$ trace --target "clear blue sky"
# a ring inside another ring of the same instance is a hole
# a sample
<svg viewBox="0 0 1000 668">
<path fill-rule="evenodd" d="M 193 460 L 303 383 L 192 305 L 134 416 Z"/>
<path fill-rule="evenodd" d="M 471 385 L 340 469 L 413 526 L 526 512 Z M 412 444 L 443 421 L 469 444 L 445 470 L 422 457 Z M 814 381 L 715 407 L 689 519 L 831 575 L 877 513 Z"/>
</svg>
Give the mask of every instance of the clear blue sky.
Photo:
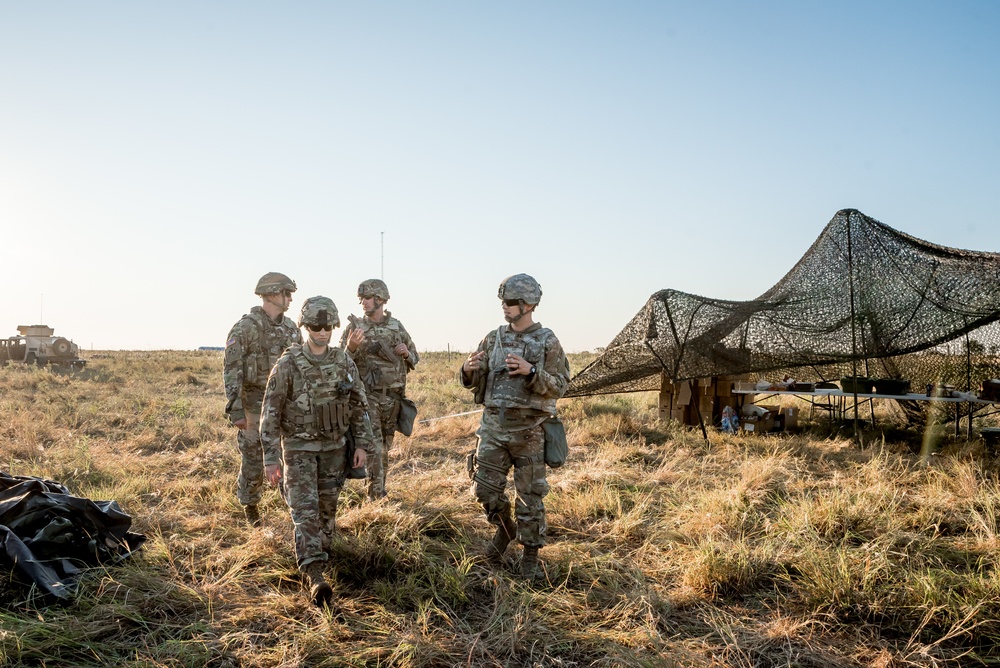
<svg viewBox="0 0 1000 668">
<path fill-rule="evenodd" d="M 504 275 L 531 272 L 544 286 L 538 320 L 553 328 L 569 352 L 604 347 L 657 289 L 670 288 L 736 301 L 759 296 L 790 269 L 838 209 L 851 207 L 915 236 L 947 246 L 1000 252 L 1000 2 L 975 2 L 246 2 L 94 3 L 0 1 L 0 277 L 6 290 L 0 315 L 0 337 L 41 319 L 87 349 L 155 349 L 223 345 L 230 325 L 259 300 L 252 294 L 257 277 L 272 269 L 290 274 L 300 286 L 291 316 L 307 295 L 328 294 L 345 313 L 360 313 L 354 291 L 362 279 L 383 275 L 393 293 L 389 308 L 405 323 L 421 350 L 469 350 L 503 319 L 495 291 Z"/>
</svg>

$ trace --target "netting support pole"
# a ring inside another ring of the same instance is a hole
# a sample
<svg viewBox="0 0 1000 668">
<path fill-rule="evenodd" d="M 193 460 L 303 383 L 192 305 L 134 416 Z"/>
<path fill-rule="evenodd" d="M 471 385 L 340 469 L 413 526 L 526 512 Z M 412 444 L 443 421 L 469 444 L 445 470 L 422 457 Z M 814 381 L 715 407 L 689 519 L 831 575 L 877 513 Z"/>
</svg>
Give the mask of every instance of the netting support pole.
<svg viewBox="0 0 1000 668">
<path fill-rule="evenodd" d="M 848 214 L 847 239 L 849 282 L 849 289 L 851 313 L 852 353 L 852 374 L 857 380 L 857 339 L 855 293 L 852 239 L 852 220 Z M 854 440 L 860 444 L 858 421 L 858 406 L 857 383 L 855 379 L 854 388 L 854 405 L 853 409 L 854 421 Z"/>
<path fill-rule="evenodd" d="M 702 433 L 707 445 L 709 442 L 708 437 L 702 414 L 700 410 L 700 396 L 695 393 L 696 386 L 694 381 L 688 381 L 689 388 L 691 392 L 692 399 Z"/>
<path fill-rule="evenodd" d="M 965 335 L 967 356 L 967 373 L 966 392 L 972 392 L 971 381 L 971 343 L 968 330 Z M 966 435 L 967 441 L 971 440 L 973 412 L 973 404 L 967 404 L 968 416 Z"/>
</svg>

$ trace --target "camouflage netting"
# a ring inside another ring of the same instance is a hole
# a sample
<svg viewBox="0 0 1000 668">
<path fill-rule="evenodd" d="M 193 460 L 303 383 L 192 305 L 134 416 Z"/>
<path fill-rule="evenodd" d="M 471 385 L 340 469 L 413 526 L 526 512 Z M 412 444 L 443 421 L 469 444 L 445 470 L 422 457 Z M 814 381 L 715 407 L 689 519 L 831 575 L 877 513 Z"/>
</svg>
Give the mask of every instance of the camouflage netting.
<svg viewBox="0 0 1000 668">
<path fill-rule="evenodd" d="M 943 382 L 961 389 L 977 388 L 982 380 L 1000 376 L 1000 253 L 966 251 L 934 245 L 895 230 L 853 209 L 840 210 L 796 266 L 760 298 L 745 302 L 723 301 L 670 290 L 660 290 L 612 341 L 601 356 L 573 378 L 567 396 L 659 390 L 662 372 L 674 380 L 743 374 L 777 381 L 788 375 L 801 382 L 835 380 L 847 375 L 910 379 L 914 391 L 921 391 L 926 383 Z"/>
</svg>

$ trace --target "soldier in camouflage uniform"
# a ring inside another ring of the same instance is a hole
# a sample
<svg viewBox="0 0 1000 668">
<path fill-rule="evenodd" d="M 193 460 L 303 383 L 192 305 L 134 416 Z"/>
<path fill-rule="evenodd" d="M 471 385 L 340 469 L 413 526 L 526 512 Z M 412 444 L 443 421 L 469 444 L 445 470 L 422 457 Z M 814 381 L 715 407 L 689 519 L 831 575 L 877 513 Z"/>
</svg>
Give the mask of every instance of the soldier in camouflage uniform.
<svg viewBox="0 0 1000 668">
<path fill-rule="evenodd" d="M 537 575 L 538 551 L 543 544 L 547 527 L 543 499 L 549 489 L 546 477 L 542 421 L 556 414 L 556 401 L 566 392 L 570 377 L 569 364 L 561 345 L 552 331 L 533 321 L 533 315 L 542 295 L 540 285 L 528 274 L 515 274 L 501 282 L 499 293 L 507 325 L 489 333 L 463 364 L 459 374 L 462 385 L 473 390 L 476 402 L 484 406 L 479 430 L 472 489 L 483 506 L 490 523 L 496 526 L 496 533 L 486 549 L 490 559 L 500 561 L 514 535 L 524 547 L 520 564 L 521 577 L 532 578 Z M 511 504 L 506 492 L 507 474 L 513 464 L 514 475 L 516 527 L 511 514 Z"/>
<path fill-rule="evenodd" d="M 385 496 L 385 484 L 389 453 L 392 447 L 402 400 L 405 396 L 406 374 L 414 368 L 419 359 L 416 347 L 401 322 L 383 308 L 390 297 L 386 284 L 380 279 L 368 279 L 359 284 L 358 296 L 365 314 L 360 320 L 352 316 L 341 338 L 341 345 L 355 361 L 365 385 L 375 440 L 375 449 L 368 461 L 368 497 L 374 500 Z"/>
<path fill-rule="evenodd" d="M 345 435 L 349 429 L 353 431 L 356 447 L 350 466 L 362 467 L 373 444 L 365 393 L 355 364 L 343 350 L 329 346 L 333 329 L 341 324 L 333 301 L 322 296 L 306 299 L 298 323 L 308 329 L 306 344 L 290 347 L 277 361 L 267 382 L 261 430 L 266 478 L 273 484 L 279 484 L 283 475 L 285 494 L 294 527 L 295 554 L 299 570 L 307 575 L 313 602 L 318 606 L 329 605 L 333 589 L 323 575 L 330 546 L 335 534 L 338 498 L 345 479 L 348 455 Z"/>
<path fill-rule="evenodd" d="M 233 425 L 239 429 L 237 440 L 241 463 L 237 484 L 237 498 L 243 506 L 248 521 L 254 526 L 260 526 L 259 504 L 263 489 L 263 456 L 260 439 L 259 424 L 265 385 L 271 368 L 287 347 L 302 343 L 302 336 L 294 321 L 284 315 L 291 303 L 296 284 L 286 275 L 270 271 L 259 279 L 255 291 L 262 299 L 262 305 L 254 307 L 233 326 L 227 339 L 224 366 L 224 385 L 228 400 L 225 411 Z"/>
</svg>

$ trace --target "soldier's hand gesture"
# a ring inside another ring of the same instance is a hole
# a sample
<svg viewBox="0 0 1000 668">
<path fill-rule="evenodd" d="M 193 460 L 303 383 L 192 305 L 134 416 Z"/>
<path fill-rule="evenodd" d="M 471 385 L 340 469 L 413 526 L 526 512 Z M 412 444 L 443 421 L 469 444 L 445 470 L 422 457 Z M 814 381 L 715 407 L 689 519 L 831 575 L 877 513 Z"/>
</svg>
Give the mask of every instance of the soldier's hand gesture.
<svg viewBox="0 0 1000 668">
<path fill-rule="evenodd" d="M 354 329 L 350 334 L 347 341 L 347 347 L 349 352 L 355 352 L 364 342 L 366 338 L 364 331 L 360 329 Z"/>
<path fill-rule="evenodd" d="M 482 368 L 485 351 L 481 351 L 470 354 L 463 364 L 463 370 L 467 375 Z"/>
</svg>

